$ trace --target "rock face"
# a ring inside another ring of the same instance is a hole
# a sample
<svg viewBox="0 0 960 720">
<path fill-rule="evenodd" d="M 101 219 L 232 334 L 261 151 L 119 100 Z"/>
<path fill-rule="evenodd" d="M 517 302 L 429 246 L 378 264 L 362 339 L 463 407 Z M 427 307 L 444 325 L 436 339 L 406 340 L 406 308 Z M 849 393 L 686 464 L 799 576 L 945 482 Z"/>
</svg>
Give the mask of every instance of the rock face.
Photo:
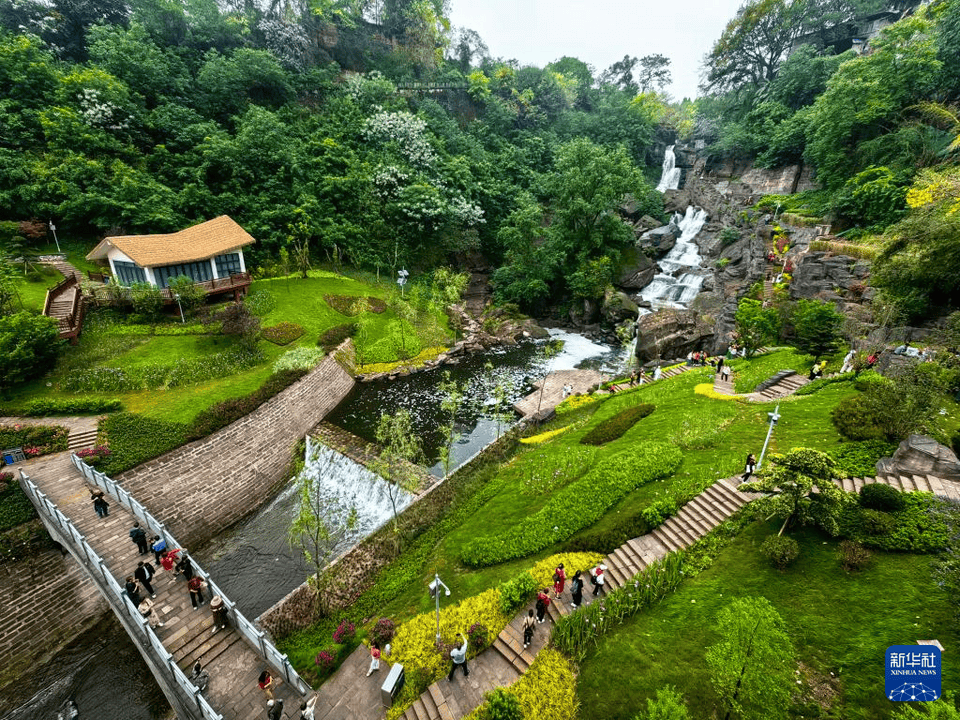
<svg viewBox="0 0 960 720">
<path fill-rule="evenodd" d="M 762 194 L 790 194 L 816 188 L 814 167 L 801 164 L 768 169 L 752 167 L 740 176 L 741 182 L 750 186 L 755 193 Z"/>
<path fill-rule="evenodd" d="M 929 437 L 921 435 L 912 435 L 907 439 L 901 442 L 893 457 L 881 459 L 876 466 L 878 474 L 930 475 L 949 480 L 960 481 L 960 462 L 952 450 Z"/>
<path fill-rule="evenodd" d="M 655 228 L 644 232 L 639 238 L 636 245 L 648 255 L 657 258 L 664 257 L 675 246 L 677 238 L 681 235 L 681 231 L 675 223 L 672 222 L 667 225 Z"/>
<path fill-rule="evenodd" d="M 713 321 L 695 310 L 662 310 L 656 313 L 644 316 L 639 320 L 637 330 L 636 356 L 641 364 L 666 358 L 672 359 L 682 357 L 688 353 L 712 345 L 714 337 Z"/>
<path fill-rule="evenodd" d="M 636 303 L 632 301 L 626 293 L 612 290 L 608 290 L 605 294 L 601 308 L 601 314 L 603 318 L 608 324 L 617 325 L 626 320 L 636 320 L 638 313 L 638 307 Z"/>
<path fill-rule="evenodd" d="M 620 288 L 627 290 L 635 291 L 644 287 L 652 280 L 656 273 L 656 265 L 649 257 L 637 248 L 632 248 L 624 251 L 622 255 L 623 261 L 619 270 L 616 285 Z"/>
<path fill-rule="evenodd" d="M 841 301 L 863 293 L 870 271 L 870 262 L 840 255 L 832 255 L 822 252 L 809 252 L 803 256 L 794 273 L 790 288 L 791 297 L 795 299 L 816 297 L 831 301 Z"/>
</svg>

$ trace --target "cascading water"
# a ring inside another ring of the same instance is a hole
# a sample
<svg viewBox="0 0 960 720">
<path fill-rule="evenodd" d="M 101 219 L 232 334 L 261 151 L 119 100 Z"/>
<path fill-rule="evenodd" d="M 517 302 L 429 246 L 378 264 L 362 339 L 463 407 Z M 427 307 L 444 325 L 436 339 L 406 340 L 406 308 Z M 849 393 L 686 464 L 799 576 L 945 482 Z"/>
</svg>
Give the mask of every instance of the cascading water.
<svg viewBox="0 0 960 720">
<path fill-rule="evenodd" d="M 675 166 L 676 160 L 674 149 L 675 145 L 669 145 L 666 149 L 662 166 L 662 174 L 656 190 L 662 193 L 667 190 L 678 190 L 682 172 L 681 169 Z"/>
<path fill-rule="evenodd" d="M 682 233 L 667 256 L 659 261 L 661 272 L 639 293 L 642 299 L 648 301 L 655 307 L 683 308 L 696 297 L 703 283 L 704 275 L 700 268 L 701 259 L 698 248 L 694 240 L 706 222 L 708 215 L 705 210 L 688 206 L 685 214 L 682 218 L 678 213 L 674 215 L 673 221 L 679 228 Z"/>
<path fill-rule="evenodd" d="M 318 506 L 323 508 L 331 527 L 335 527 L 346 523 L 351 513 L 356 510 L 356 525 L 341 541 L 336 552 L 347 549 L 382 525 L 393 515 L 395 501 L 397 513 L 402 511 L 413 499 L 411 494 L 395 486 L 349 458 L 321 444 L 314 442 L 307 435 L 306 442 L 305 466 L 297 480 L 298 487 L 306 479 L 314 485 L 317 496 Z"/>
</svg>

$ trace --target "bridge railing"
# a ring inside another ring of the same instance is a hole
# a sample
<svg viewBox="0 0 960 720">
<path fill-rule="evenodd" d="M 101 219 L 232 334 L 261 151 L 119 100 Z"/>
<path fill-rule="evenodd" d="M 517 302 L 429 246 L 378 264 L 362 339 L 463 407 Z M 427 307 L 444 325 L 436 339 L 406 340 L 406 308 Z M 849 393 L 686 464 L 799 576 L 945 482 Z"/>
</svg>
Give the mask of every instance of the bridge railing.
<svg viewBox="0 0 960 720">
<path fill-rule="evenodd" d="M 191 558 L 195 573 L 207 583 L 212 595 L 219 595 L 222 599 L 229 618 L 240 635 L 270 667 L 302 696 L 312 691 L 308 683 L 300 677 L 290 662 L 287 655 L 280 652 L 267 638 L 265 633 L 259 629 L 238 610 L 236 606 L 216 584 L 209 574 Z M 71 458 L 74 465 L 87 481 L 108 493 L 138 520 L 150 536 L 157 535 L 164 539 L 168 548 L 176 548 L 180 547 L 171 533 L 144 508 L 127 490 L 103 473 L 91 467 L 73 453 Z"/>
<path fill-rule="evenodd" d="M 177 687 L 181 697 L 198 711 L 200 717 L 206 720 L 223 720 L 222 716 L 211 707 L 199 689 L 188 678 L 176 663 L 171 653 L 167 651 L 149 623 L 127 597 L 125 591 L 107 567 L 103 560 L 89 544 L 81 532 L 20 468 L 21 486 L 41 515 L 58 530 L 59 535 L 79 562 L 84 565 L 97 584 L 107 593 L 107 600 L 114 609 L 125 613 L 130 622 L 123 624 L 129 628 L 135 628 L 140 642 L 151 647 L 168 677 Z"/>
</svg>

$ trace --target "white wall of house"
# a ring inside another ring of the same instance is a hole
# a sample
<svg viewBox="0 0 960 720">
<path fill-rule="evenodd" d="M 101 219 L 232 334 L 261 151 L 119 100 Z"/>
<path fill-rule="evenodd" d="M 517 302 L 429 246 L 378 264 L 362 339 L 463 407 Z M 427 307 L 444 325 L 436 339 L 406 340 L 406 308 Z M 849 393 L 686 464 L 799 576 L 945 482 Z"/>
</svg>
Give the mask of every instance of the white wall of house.
<svg viewBox="0 0 960 720">
<path fill-rule="evenodd" d="M 112 247 L 107 250 L 107 257 L 110 267 L 111 272 L 114 277 L 119 277 L 116 267 L 113 262 L 118 261 L 138 264 L 118 248 Z M 240 268 L 242 272 L 246 272 L 245 260 L 242 247 L 238 247 L 227 250 L 222 253 L 217 253 L 217 255 L 235 253 L 239 254 Z M 156 286 L 157 284 L 156 278 L 152 267 L 144 267 L 137 265 L 145 271 L 146 281 Z M 216 256 L 213 256 L 208 259 L 210 265 L 213 278 L 219 278 L 216 265 Z"/>
</svg>

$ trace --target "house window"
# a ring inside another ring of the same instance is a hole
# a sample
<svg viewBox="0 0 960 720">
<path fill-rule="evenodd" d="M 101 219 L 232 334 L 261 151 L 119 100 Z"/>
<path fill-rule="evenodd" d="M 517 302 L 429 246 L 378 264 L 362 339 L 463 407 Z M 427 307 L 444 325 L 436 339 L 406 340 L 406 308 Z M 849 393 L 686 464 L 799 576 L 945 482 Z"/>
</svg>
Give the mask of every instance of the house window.
<svg viewBox="0 0 960 720">
<path fill-rule="evenodd" d="M 154 270 L 154 274 L 158 287 L 164 288 L 168 286 L 169 279 L 181 276 L 186 276 L 190 278 L 195 282 L 203 282 L 211 279 L 212 273 L 211 267 L 208 261 L 204 261 L 157 267 Z"/>
<path fill-rule="evenodd" d="M 146 282 L 146 277 L 144 269 L 131 262 L 119 261 L 115 260 L 113 263 L 118 282 L 122 285 L 127 285 Z"/>
<path fill-rule="evenodd" d="M 227 277 L 233 273 L 239 273 L 242 271 L 239 252 L 216 256 L 215 260 L 218 277 L 223 278 Z"/>
</svg>

